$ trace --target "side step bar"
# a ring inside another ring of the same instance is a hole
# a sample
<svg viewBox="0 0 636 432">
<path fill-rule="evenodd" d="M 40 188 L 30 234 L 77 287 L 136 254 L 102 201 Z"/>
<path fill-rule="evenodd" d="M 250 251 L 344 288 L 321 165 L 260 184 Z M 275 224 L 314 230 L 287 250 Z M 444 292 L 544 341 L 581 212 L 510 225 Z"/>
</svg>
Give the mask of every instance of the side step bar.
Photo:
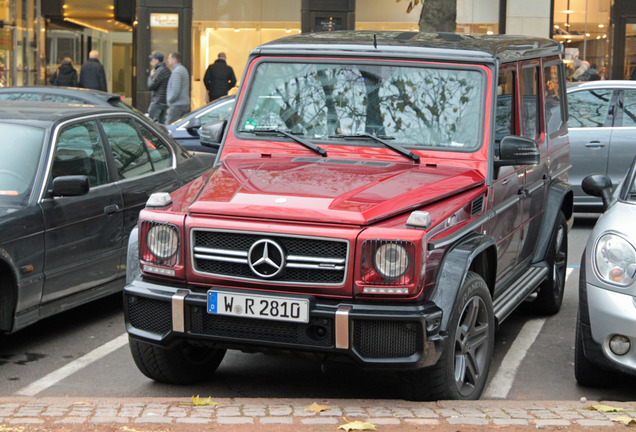
<svg viewBox="0 0 636 432">
<path fill-rule="evenodd" d="M 548 275 L 548 267 L 545 263 L 541 263 L 530 267 L 522 274 L 503 292 L 494 300 L 493 304 L 494 314 L 496 319 L 500 323 L 522 302 L 531 294 L 535 291 L 540 284 L 545 280 Z"/>
</svg>

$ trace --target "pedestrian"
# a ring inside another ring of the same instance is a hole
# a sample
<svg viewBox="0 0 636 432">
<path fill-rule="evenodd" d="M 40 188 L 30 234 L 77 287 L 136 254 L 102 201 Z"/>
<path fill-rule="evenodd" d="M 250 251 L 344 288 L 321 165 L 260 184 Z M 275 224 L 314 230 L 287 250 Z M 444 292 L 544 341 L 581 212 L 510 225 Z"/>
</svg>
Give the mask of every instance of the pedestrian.
<svg viewBox="0 0 636 432">
<path fill-rule="evenodd" d="M 573 81 L 586 81 L 586 73 L 590 67 L 590 63 L 584 60 L 580 60 L 577 56 L 573 62 L 574 72 L 572 76 Z"/>
<path fill-rule="evenodd" d="M 226 56 L 224 52 L 219 53 L 216 61 L 208 67 L 204 76 L 204 84 L 208 92 L 210 102 L 222 96 L 227 95 L 228 91 L 236 85 L 236 79 L 232 67 L 228 66 L 226 62 Z"/>
<path fill-rule="evenodd" d="M 172 70 L 167 86 L 167 94 L 166 98 L 168 107 L 166 124 L 170 124 L 182 117 L 190 111 L 190 79 L 188 71 L 181 63 L 181 55 L 177 52 L 173 52 L 168 55 L 168 64 Z"/>
<path fill-rule="evenodd" d="M 52 85 L 57 86 L 78 87 L 78 79 L 77 72 L 74 66 L 71 58 L 65 57 L 59 66 L 56 71 L 51 77 L 49 81 Z"/>
<path fill-rule="evenodd" d="M 148 113 L 151 119 L 159 123 L 165 123 L 167 111 L 167 92 L 168 82 L 172 74 L 164 62 L 164 55 L 160 52 L 156 51 L 148 57 L 151 59 L 151 68 L 149 76 L 147 80 L 148 89 L 152 92 L 151 101 L 148 109 Z"/>
<path fill-rule="evenodd" d="M 99 52 L 95 50 L 90 51 L 88 60 L 81 66 L 79 81 L 79 87 L 84 88 L 98 90 L 106 92 L 107 88 L 106 77 L 103 65 L 99 61 Z"/>
</svg>

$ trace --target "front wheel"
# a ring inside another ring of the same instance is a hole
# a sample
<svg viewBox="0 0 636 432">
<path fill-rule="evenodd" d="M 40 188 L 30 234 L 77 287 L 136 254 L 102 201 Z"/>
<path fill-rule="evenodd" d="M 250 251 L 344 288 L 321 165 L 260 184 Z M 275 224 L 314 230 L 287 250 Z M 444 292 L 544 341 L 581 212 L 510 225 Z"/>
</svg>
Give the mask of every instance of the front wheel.
<svg viewBox="0 0 636 432">
<path fill-rule="evenodd" d="M 448 343 L 437 364 L 429 368 L 404 373 L 402 386 L 405 398 L 412 400 L 436 400 L 443 399 L 466 400 L 475 400 L 479 398 L 485 386 L 493 352 L 495 323 L 490 293 L 486 284 L 481 276 L 473 272 L 468 272 L 449 323 Z"/>
<path fill-rule="evenodd" d="M 224 357 L 226 350 L 193 345 L 183 341 L 169 348 L 161 347 L 134 339 L 129 337 L 130 349 L 135 362 L 140 371 L 147 377 L 159 382 L 171 384 L 190 384 L 207 379 L 215 372 Z"/>
</svg>

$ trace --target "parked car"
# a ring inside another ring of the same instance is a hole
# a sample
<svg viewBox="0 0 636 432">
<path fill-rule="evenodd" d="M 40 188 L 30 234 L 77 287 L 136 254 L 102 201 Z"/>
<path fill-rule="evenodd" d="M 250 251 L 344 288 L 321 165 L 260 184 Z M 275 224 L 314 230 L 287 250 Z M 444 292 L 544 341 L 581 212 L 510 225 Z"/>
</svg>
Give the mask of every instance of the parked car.
<svg viewBox="0 0 636 432">
<path fill-rule="evenodd" d="M 169 125 L 166 125 L 167 130 L 177 142 L 190 151 L 218 153 L 218 146 L 212 147 L 207 147 L 200 144 L 199 128 L 203 125 L 214 121 L 223 120 L 228 120 L 231 116 L 234 107 L 235 95 L 220 98 L 198 109 L 187 114 L 182 118 Z"/>
<path fill-rule="evenodd" d="M 636 376 L 636 316 L 634 312 L 634 300 L 636 296 L 636 221 L 636 158 L 634 158 L 625 177 L 612 196 L 612 181 L 608 175 L 594 175 L 586 177 L 582 183 L 584 191 L 602 200 L 607 210 L 599 217 L 589 237 L 581 262 L 579 281 L 579 304 L 577 317 L 575 351 L 575 376 L 579 384 L 589 386 L 609 385 L 623 374 Z"/>
<path fill-rule="evenodd" d="M 636 153 L 636 81 L 594 81 L 571 86 L 567 89 L 569 114 L 568 125 L 571 147 L 571 161 L 572 167 L 569 174 L 569 180 L 574 190 L 574 205 L 576 211 L 602 211 L 602 203 L 600 198 L 585 194 L 581 188 L 582 180 L 590 174 L 605 174 L 611 179 L 614 185 L 618 184 L 627 171 Z"/>
<path fill-rule="evenodd" d="M 152 122 L 129 110 L 104 107 L 0 101 L 0 199 L 0 272 L 0 332 L 13 332 L 43 318 L 121 290 L 124 284 L 128 235 L 137 222 L 139 212 L 153 192 L 169 192 L 185 184 L 210 169 L 214 159 L 208 155 L 192 156 Z"/>
<path fill-rule="evenodd" d="M 242 96 L 230 119 L 203 125 L 201 135 L 221 145 L 214 174 L 166 196 L 151 195 L 152 205 L 141 211 L 137 237 L 132 235 L 129 256 L 139 255 L 141 275 L 125 286 L 125 317 L 134 361 L 142 373 L 156 381 L 182 384 L 208 379 L 222 361 L 226 349 L 305 354 L 327 361 L 348 361 L 367 368 L 395 371 L 407 399 L 478 399 L 487 380 L 495 339 L 495 327 L 528 299 L 535 299 L 527 306 L 539 314 L 557 314 L 562 303 L 566 269 L 568 220 L 572 217 L 572 193 L 566 179 L 569 162 L 562 44 L 544 38 L 404 32 L 334 32 L 294 36 L 269 43 L 252 51 L 239 92 Z"/>
<path fill-rule="evenodd" d="M 0 101 L 23 101 L 77 104 L 86 104 L 102 106 L 111 106 L 141 113 L 137 110 L 123 101 L 121 95 L 89 89 L 70 87 L 42 86 L 26 86 L 22 87 L 8 87 L 0 88 Z"/>
</svg>

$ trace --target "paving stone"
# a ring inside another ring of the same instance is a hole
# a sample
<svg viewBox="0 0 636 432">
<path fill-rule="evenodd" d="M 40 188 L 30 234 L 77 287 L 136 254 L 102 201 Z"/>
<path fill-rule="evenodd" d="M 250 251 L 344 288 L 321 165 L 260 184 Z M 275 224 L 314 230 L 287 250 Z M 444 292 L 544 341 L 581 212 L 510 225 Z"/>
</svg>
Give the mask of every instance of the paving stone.
<svg viewBox="0 0 636 432">
<path fill-rule="evenodd" d="M 402 422 L 398 419 L 394 418 L 370 418 L 366 421 L 375 425 L 398 425 Z"/>
<path fill-rule="evenodd" d="M 63 411 L 46 411 L 48 412 L 41 413 L 40 416 L 51 417 L 61 417 L 65 415 L 67 413 Z"/>
<path fill-rule="evenodd" d="M 433 410 L 440 416 L 445 417 L 455 417 L 459 416 L 459 413 L 456 411 L 452 409 L 435 409 L 437 410 Z"/>
<path fill-rule="evenodd" d="M 253 424 L 254 422 L 253 418 L 251 417 L 217 417 L 217 423 L 220 424 Z"/>
<path fill-rule="evenodd" d="M 10 424 L 43 424 L 44 420 L 34 417 L 25 417 L 23 418 L 13 418 L 8 420 L 9 425 Z"/>
<path fill-rule="evenodd" d="M 259 420 L 261 424 L 293 424 L 294 420 L 292 417 L 263 417 L 259 419 Z"/>
<path fill-rule="evenodd" d="M 19 408 L 21 405 L 17 403 L 7 403 L 3 404 L 0 404 L 0 408 Z"/>
<path fill-rule="evenodd" d="M 173 419 L 169 417 L 161 417 L 152 416 L 148 417 L 139 417 L 134 420 L 135 423 L 154 423 L 169 424 L 173 422 Z"/>
<path fill-rule="evenodd" d="M 211 422 L 211 420 L 206 418 L 197 417 L 197 418 L 186 417 L 184 418 L 178 418 L 176 419 L 176 423 L 185 424 L 207 424 Z"/>
<path fill-rule="evenodd" d="M 417 419 L 406 419 L 403 421 L 407 424 L 420 425 L 439 425 L 439 420 L 435 419 L 427 418 L 419 418 Z"/>
<path fill-rule="evenodd" d="M 419 408 L 413 410 L 414 415 L 419 418 L 439 418 L 439 414 L 438 414 L 434 411 L 432 409 L 424 408 Z"/>
<path fill-rule="evenodd" d="M 587 419 L 589 420 L 578 420 L 575 422 L 582 426 L 589 427 L 611 427 L 616 426 L 616 423 L 609 420 L 601 421 L 603 420 L 593 420 Z"/>
<path fill-rule="evenodd" d="M 486 415 L 481 411 L 475 408 L 457 408 L 456 411 L 463 415 L 463 416 L 475 418 L 486 417 Z"/>
<path fill-rule="evenodd" d="M 458 425 L 487 425 L 491 422 L 484 418 L 468 417 L 451 417 L 446 419 L 449 424 Z"/>
<path fill-rule="evenodd" d="M 84 417 L 65 417 L 60 420 L 56 421 L 55 420 L 55 424 L 81 424 L 86 422 L 88 420 Z"/>
<path fill-rule="evenodd" d="M 180 418 L 187 417 L 188 414 L 184 412 L 171 412 L 167 413 L 167 416 L 176 418 Z M 197 418 L 201 418 L 203 417 L 199 417 Z"/>
<path fill-rule="evenodd" d="M 268 412 L 269 410 L 269 415 L 274 416 L 280 416 L 291 415 L 292 413 L 292 408 L 289 406 L 271 406 L 273 407 L 269 407 Z"/>
<path fill-rule="evenodd" d="M 223 408 L 219 408 L 216 413 L 217 418 L 218 417 L 224 417 L 241 416 L 240 408 L 236 407 L 225 407 Z"/>
<path fill-rule="evenodd" d="M 309 411 L 305 411 L 305 407 L 295 406 L 293 409 L 293 415 L 297 417 L 311 417 L 316 416 L 316 413 Z"/>
<path fill-rule="evenodd" d="M 508 426 L 521 425 L 528 425 L 528 420 L 524 419 L 515 419 L 505 418 L 507 419 L 501 418 L 496 418 L 492 420 L 492 421 L 494 425 Z"/>
<path fill-rule="evenodd" d="M 323 411 L 319 413 L 320 416 L 325 417 L 342 416 L 343 412 L 340 408 L 330 408 L 329 410 Z"/>
<path fill-rule="evenodd" d="M 265 407 L 261 407 L 259 408 L 244 408 L 243 410 L 243 414 L 244 416 L 255 417 L 264 417 L 266 414 Z"/>
<path fill-rule="evenodd" d="M 121 417 L 113 416 L 96 416 L 91 418 L 90 422 L 94 424 L 120 423 L 128 423 L 130 419 Z"/>
<path fill-rule="evenodd" d="M 311 425 L 332 424 L 337 424 L 338 420 L 334 418 L 322 417 L 318 417 L 314 418 L 305 418 L 301 419 L 301 423 L 302 423 L 306 425 Z"/>
<path fill-rule="evenodd" d="M 416 417 L 410 409 L 402 408 L 393 408 L 392 411 L 394 416 L 400 418 L 411 418 Z"/>
<path fill-rule="evenodd" d="M 533 422 L 539 427 L 544 426 L 542 427 L 549 426 L 568 426 L 571 424 L 570 421 L 563 419 L 535 419 Z"/>
</svg>

